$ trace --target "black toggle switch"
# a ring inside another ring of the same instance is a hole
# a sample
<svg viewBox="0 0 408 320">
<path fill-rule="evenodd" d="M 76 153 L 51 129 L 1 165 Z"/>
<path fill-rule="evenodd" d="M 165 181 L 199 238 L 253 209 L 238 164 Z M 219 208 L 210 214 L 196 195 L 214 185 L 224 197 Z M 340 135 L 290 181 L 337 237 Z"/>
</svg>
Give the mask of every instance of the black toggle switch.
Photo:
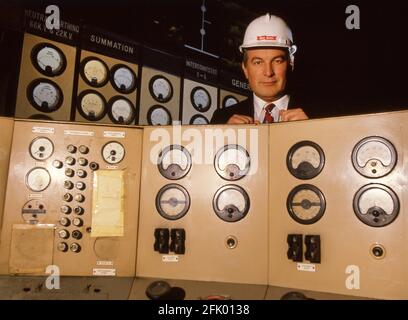
<svg viewBox="0 0 408 320">
<path fill-rule="evenodd" d="M 186 237 L 184 229 L 171 229 L 171 236 L 170 251 L 171 251 L 177 254 L 184 254 L 185 252 L 185 241 Z"/>
<path fill-rule="evenodd" d="M 312 263 L 321 263 L 320 235 L 306 235 L 305 238 L 306 251 L 305 254 L 305 259 L 311 262 Z"/>
<path fill-rule="evenodd" d="M 287 237 L 288 248 L 287 255 L 288 259 L 290 259 L 295 262 L 302 262 L 303 260 L 303 239 L 302 234 L 289 234 Z"/>
<path fill-rule="evenodd" d="M 170 238 L 169 229 L 163 228 L 156 228 L 154 232 L 155 240 L 154 247 L 154 251 L 158 251 L 160 253 L 165 254 L 169 253 L 169 240 Z"/>
</svg>

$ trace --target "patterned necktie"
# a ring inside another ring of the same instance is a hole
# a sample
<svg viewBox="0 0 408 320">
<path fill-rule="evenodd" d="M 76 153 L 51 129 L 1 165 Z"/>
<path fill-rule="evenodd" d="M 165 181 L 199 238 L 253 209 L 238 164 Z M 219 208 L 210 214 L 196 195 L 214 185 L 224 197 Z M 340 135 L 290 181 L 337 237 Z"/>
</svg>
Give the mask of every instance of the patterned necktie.
<svg viewBox="0 0 408 320">
<path fill-rule="evenodd" d="M 274 119 L 271 113 L 273 109 L 276 106 L 272 103 L 271 103 L 264 107 L 265 111 L 265 114 L 263 122 L 264 124 L 267 123 L 273 123 L 274 121 Z"/>
</svg>

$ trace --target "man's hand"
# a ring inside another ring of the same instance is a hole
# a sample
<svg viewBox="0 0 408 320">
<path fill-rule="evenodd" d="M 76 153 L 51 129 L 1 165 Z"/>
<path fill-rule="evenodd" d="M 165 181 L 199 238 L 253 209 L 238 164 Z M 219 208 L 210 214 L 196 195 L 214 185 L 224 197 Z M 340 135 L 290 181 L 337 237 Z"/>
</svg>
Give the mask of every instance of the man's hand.
<svg viewBox="0 0 408 320">
<path fill-rule="evenodd" d="M 280 116 L 280 121 L 282 122 L 289 121 L 304 120 L 309 119 L 307 115 L 305 113 L 301 108 L 296 108 L 294 109 L 284 110 L 280 110 L 279 114 Z"/>
<path fill-rule="evenodd" d="M 248 116 L 238 114 L 234 114 L 234 115 L 230 117 L 227 123 L 228 124 L 253 124 L 255 123 L 253 118 Z"/>
</svg>

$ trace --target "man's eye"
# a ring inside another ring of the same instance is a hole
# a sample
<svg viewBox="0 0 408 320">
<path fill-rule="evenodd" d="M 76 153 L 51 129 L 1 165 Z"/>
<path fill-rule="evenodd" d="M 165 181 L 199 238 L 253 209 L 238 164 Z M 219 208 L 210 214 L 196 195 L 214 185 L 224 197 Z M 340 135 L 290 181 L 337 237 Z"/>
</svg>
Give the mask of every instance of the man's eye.
<svg viewBox="0 0 408 320">
<path fill-rule="evenodd" d="M 261 64 L 261 60 L 255 60 L 252 62 L 256 65 L 257 65 Z"/>
<path fill-rule="evenodd" d="M 280 64 L 284 62 L 284 59 L 280 58 L 278 58 L 273 61 L 277 64 Z"/>
</svg>

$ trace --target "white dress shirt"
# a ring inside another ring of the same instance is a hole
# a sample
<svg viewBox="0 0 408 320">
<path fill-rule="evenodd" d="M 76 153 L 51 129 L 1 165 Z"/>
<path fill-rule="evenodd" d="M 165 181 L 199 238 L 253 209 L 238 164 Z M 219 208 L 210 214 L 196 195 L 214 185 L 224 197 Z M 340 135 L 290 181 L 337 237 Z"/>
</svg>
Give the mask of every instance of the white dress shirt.
<svg viewBox="0 0 408 320">
<path fill-rule="evenodd" d="M 268 104 L 272 103 L 276 106 L 275 107 L 272 111 L 272 115 L 275 120 L 275 122 L 279 122 L 280 121 L 279 112 L 281 110 L 287 110 L 289 102 L 290 97 L 289 95 L 285 95 L 283 96 L 279 99 L 275 101 L 271 102 L 267 102 L 263 100 L 254 94 L 253 96 L 254 106 L 254 121 L 258 120 L 261 124 L 263 122 L 265 115 L 265 108 Z"/>
</svg>

